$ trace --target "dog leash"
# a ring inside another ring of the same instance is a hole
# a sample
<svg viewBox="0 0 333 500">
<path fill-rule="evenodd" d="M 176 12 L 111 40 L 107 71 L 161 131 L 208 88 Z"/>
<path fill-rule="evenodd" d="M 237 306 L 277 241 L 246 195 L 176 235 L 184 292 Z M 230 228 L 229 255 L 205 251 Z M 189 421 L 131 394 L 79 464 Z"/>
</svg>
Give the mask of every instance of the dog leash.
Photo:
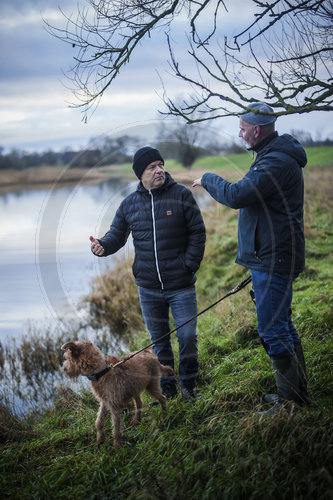
<svg viewBox="0 0 333 500">
<path fill-rule="evenodd" d="M 114 368 L 124 363 L 140 353 L 146 349 L 152 346 L 159 341 L 170 335 L 193 320 L 206 312 L 228 297 L 232 295 L 237 293 L 250 283 L 252 280 L 251 275 L 239 283 L 231 290 L 222 297 L 210 305 L 206 308 L 187 320 L 182 324 L 160 337 L 156 340 L 148 345 L 135 352 L 110 367 Z"/>
</svg>

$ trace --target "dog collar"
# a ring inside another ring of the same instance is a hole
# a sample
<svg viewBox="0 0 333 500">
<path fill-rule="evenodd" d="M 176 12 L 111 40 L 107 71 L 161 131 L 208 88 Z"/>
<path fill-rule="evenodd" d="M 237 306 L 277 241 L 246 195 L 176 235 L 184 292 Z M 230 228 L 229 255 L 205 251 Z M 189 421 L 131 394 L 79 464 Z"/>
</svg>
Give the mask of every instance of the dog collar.
<svg viewBox="0 0 333 500">
<path fill-rule="evenodd" d="M 93 381 L 97 381 L 109 371 L 113 366 L 113 365 L 106 360 L 106 368 L 101 371 L 89 376 L 87 376 L 88 380 Z"/>
</svg>

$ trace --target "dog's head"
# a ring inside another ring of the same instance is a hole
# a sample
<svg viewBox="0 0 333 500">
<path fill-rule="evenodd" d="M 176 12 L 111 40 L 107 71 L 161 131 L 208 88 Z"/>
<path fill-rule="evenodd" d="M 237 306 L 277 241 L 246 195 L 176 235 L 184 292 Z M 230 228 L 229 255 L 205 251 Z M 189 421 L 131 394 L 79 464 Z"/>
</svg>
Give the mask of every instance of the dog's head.
<svg viewBox="0 0 333 500">
<path fill-rule="evenodd" d="M 100 351 L 90 342 L 78 342 L 68 342 L 62 345 L 61 349 L 65 351 L 64 356 L 65 360 L 62 365 L 62 371 L 68 376 L 72 378 L 76 378 L 80 375 L 87 376 L 91 375 L 96 369 L 97 364 L 101 356 Z"/>
</svg>

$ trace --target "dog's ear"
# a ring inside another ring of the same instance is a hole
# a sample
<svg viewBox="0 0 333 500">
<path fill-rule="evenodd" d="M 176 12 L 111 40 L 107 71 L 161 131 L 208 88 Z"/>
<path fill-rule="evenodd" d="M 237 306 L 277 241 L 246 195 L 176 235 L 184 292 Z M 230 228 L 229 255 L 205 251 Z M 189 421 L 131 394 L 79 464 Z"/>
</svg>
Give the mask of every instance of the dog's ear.
<svg viewBox="0 0 333 500">
<path fill-rule="evenodd" d="M 73 356 L 79 356 L 79 355 L 81 351 L 81 346 L 78 345 L 74 342 L 67 342 L 61 346 L 61 349 L 65 351 L 70 350 Z"/>
</svg>

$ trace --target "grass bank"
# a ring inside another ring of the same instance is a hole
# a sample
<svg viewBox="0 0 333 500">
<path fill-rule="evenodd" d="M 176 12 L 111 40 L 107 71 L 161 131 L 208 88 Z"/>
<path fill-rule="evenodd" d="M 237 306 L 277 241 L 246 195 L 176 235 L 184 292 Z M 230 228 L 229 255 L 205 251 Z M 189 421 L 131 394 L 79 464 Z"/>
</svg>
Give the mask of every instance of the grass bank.
<svg viewBox="0 0 333 500">
<path fill-rule="evenodd" d="M 43 188 L 55 185 L 101 182 L 110 178 L 124 178 L 130 180 L 135 180 L 136 178 L 133 172 L 131 162 L 127 164 L 87 168 L 86 169 L 51 166 L 46 166 L 26 169 L 21 171 L 11 170 L 0 170 L 0 192 L 21 188 L 34 187 L 38 187 Z M 233 180 L 240 176 L 240 173 L 246 171 L 251 163 L 252 153 L 248 152 L 238 154 L 234 154 L 219 156 L 213 156 L 203 157 L 196 160 L 191 169 L 184 169 L 179 162 L 172 160 L 166 160 L 166 169 L 171 172 L 178 181 L 187 184 L 206 171 L 211 171 L 218 172 L 222 170 L 227 174 L 229 179 Z M 333 154 L 333 146 L 320 147 L 306 148 L 309 164 L 326 167 L 325 166 L 331 165 Z"/>
<path fill-rule="evenodd" d="M 235 180 L 247 171 L 252 161 L 253 153 L 244 150 L 244 153 L 236 154 L 231 154 L 219 156 L 209 156 L 198 158 L 194 163 L 191 168 L 186 169 L 178 162 L 174 160 L 166 160 L 166 168 L 173 176 L 177 181 L 185 184 L 189 184 L 196 178 L 208 171 L 222 173 L 230 180 Z M 331 145 L 326 147 L 320 147 L 306 148 L 306 152 L 309 160 L 309 165 L 314 165 L 318 167 L 326 167 L 332 165 L 333 149 Z M 121 177 L 136 180 L 132 168 L 132 164 L 128 163 L 129 164 L 107 166 L 99 169 L 104 175 L 108 175 L 112 177 Z"/>
<path fill-rule="evenodd" d="M 0 462 L 2 498 L 45 498 L 180 499 L 191 498 L 201 500 L 232 499 L 330 499 L 333 493 L 332 472 L 332 399 L 333 395 L 331 354 L 333 346 L 332 285 L 332 202 L 333 168 L 309 168 L 305 171 L 306 191 L 305 220 L 306 224 L 307 258 L 306 270 L 296 281 L 293 307 L 295 322 L 303 343 L 308 369 L 312 406 L 290 414 L 284 413 L 260 421 L 254 412 L 265 407 L 260 402 L 262 394 L 274 390 L 274 379 L 270 361 L 258 342 L 254 308 L 246 289 L 226 300 L 198 320 L 200 364 L 199 389 L 202 398 L 194 405 L 186 404 L 179 396 L 169 403 L 167 416 L 161 421 L 159 408 L 146 406 L 141 424 L 133 429 L 127 428 L 131 418 L 131 407 L 124 416 L 126 442 L 122 449 L 114 451 L 110 440 L 99 449 L 95 444 L 94 422 L 98 405 L 89 391 L 74 392 L 64 385 L 59 391 L 55 406 L 42 415 L 33 414 L 24 419 L 15 418 L 3 407 L 0 414 L 1 457 Z M 249 273 L 234 263 L 236 248 L 237 214 L 217 204 L 205 214 L 208 236 L 205 258 L 198 274 L 197 289 L 200 309 L 218 298 Z M 147 333 L 137 325 L 135 333 L 130 331 L 130 324 L 139 316 L 135 287 L 130 278 L 130 268 L 126 265 L 128 277 L 113 271 L 102 284 L 96 283 L 92 294 L 96 294 L 94 308 L 99 310 L 97 321 L 112 325 L 113 314 L 109 313 L 110 304 L 104 299 L 118 289 L 118 308 L 124 313 L 116 320 L 127 334 L 132 349 L 136 349 L 150 342 Z M 107 431 L 111 437 L 111 425 L 107 424 Z M 130 318 L 128 308 L 129 300 L 131 304 Z M 104 303 L 105 314 L 100 315 Z"/>
</svg>

